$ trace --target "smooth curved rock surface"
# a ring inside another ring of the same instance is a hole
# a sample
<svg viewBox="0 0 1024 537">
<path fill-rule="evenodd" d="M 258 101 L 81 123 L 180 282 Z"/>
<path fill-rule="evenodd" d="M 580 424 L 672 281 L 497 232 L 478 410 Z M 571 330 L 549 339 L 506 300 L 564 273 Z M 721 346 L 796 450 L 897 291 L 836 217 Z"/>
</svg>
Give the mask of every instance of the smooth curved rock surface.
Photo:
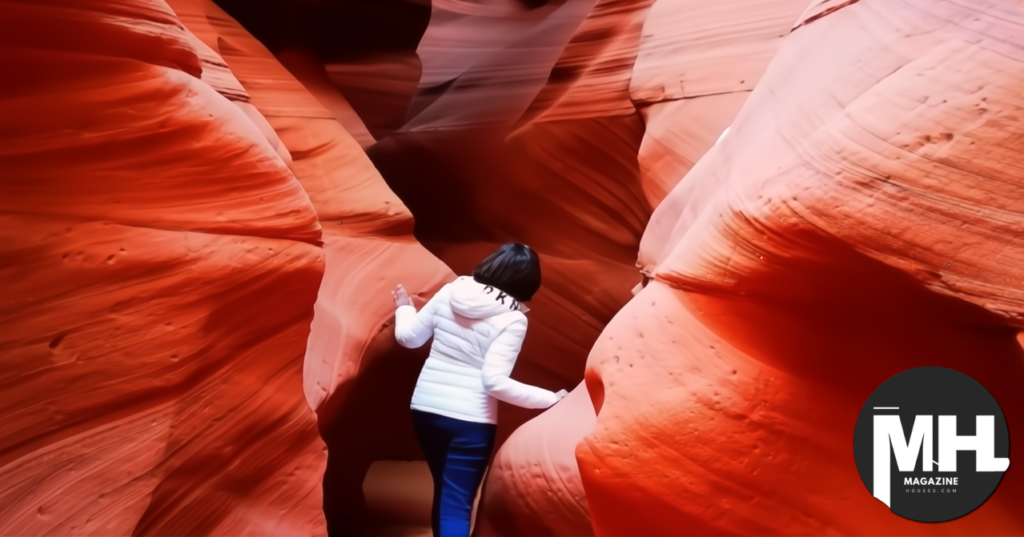
<svg viewBox="0 0 1024 537">
<path fill-rule="evenodd" d="M 636 112 L 628 93 L 631 74 L 639 50 L 642 28 L 654 0 L 633 0 L 620 2 L 605 0 L 598 0 L 574 33 L 552 70 L 547 83 L 523 117 L 524 121 L 553 121 L 612 116 L 634 116 Z"/>
<path fill-rule="evenodd" d="M 306 193 L 262 132 L 243 111 L 201 79 L 201 66 L 217 59 L 197 44 L 164 2 L 140 0 L 100 2 L 6 2 L 0 9 L 0 71 L 10 74 L 0 91 L 0 210 L 4 283 L 0 348 L 0 534 L 62 534 L 325 534 L 320 483 L 327 455 L 312 412 L 302 395 L 302 358 L 323 267 L 320 227 Z M 211 69 L 210 83 L 242 99 L 228 73 Z"/>
<path fill-rule="evenodd" d="M 431 2 L 400 0 L 339 0 L 328 2 L 296 2 L 284 0 L 253 2 L 249 0 L 218 0 L 217 4 L 227 11 L 272 52 L 320 99 L 326 82 L 342 95 L 347 105 L 340 108 L 324 99 L 323 104 L 334 113 L 348 107 L 354 110 L 365 129 L 353 127 L 353 118 L 342 112 L 338 118 L 364 148 L 406 124 L 410 101 L 416 92 L 421 73 L 421 65 L 416 50 L 431 17 Z M 316 62 L 296 63 L 296 55 Z"/>
<path fill-rule="evenodd" d="M 644 192 L 651 207 L 656 207 L 729 126 L 770 62 L 783 38 L 808 4 L 808 0 L 735 0 L 719 2 L 685 1 L 655 1 L 643 25 L 643 38 L 630 79 L 630 96 L 644 118 L 645 132 L 638 156 Z"/>
<path fill-rule="evenodd" d="M 348 101 L 333 84 L 325 66 L 309 53 L 301 50 L 287 50 L 274 55 L 304 87 L 322 104 L 357 142 L 364 150 L 376 141 L 370 133 L 365 124 Z"/>
<path fill-rule="evenodd" d="M 487 507 L 478 513 L 474 535 L 582 535 L 591 533 L 590 513 L 574 455 L 578 441 L 591 430 L 596 419 L 590 397 L 582 383 L 554 407 L 516 429 L 496 455 L 489 469 L 483 504 Z"/>
<path fill-rule="evenodd" d="M 701 165 L 701 174 L 709 177 L 678 188 L 653 216 L 640 252 L 640 267 L 652 272 L 668 262 L 673 274 L 698 274 L 702 269 L 690 264 L 670 265 L 676 245 L 723 194 L 760 189 L 759 211 L 803 229 L 818 230 L 836 236 L 871 257 L 907 272 L 933 291 L 970 301 L 1021 325 L 1024 291 L 1015 268 L 1020 251 L 995 238 L 1019 234 L 1021 205 L 1018 154 L 1001 141 L 1017 139 L 1017 125 L 1007 122 L 1019 106 L 1014 91 L 1020 76 L 1020 23 L 1009 15 L 990 15 L 973 3 L 961 8 L 945 4 L 913 3 L 903 9 L 880 15 L 870 5 L 851 5 L 798 29 L 774 63 L 772 84 L 761 92 L 760 104 L 746 106 L 742 131 L 739 124 Z M 833 37 L 829 47 L 795 44 L 825 39 L 816 35 L 823 26 L 841 35 L 860 38 L 870 23 L 891 33 L 870 37 L 873 43 L 900 48 L 886 54 L 842 43 Z M 933 36 L 908 39 L 893 37 L 904 26 L 934 30 Z M 776 208 L 790 191 L 807 191 L 787 210 Z M 866 65 L 864 75 L 849 74 L 839 60 Z M 766 94 L 784 90 L 793 97 L 772 99 Z M 823 79 L 815 84 L 809 72 L 813 67 Z M 969 72 L 952 70 L 959 64 L 970 64 Z M 772 246 L 759 245 L 760 253 L 771 254 Z M 689 263 L 704 263 L 703 257 L 689 256 Z M 958 22 L 965 17 L 978 17 L 978 22 Z M 975 25 L 992 24 L 985 34 Z M 781 174 L 789 165 L 801 168 Z"/>
<path fill-rule="evenodd" d="M 568 0 L 552 2 L 531 10 L 521 2 L 505 0 L 478 2 L 459 0 L 431 1 L 431 19 L 416 50 L 422 66 L 417 95 L 411 102 L 403 132 L 507 126 L 516 122 L 548 80 L 552 67 L 576 29 L 594 6 L 594 0 Z"/>
<path fill-rule="evenodd" d="M 356 140 L 320 100 L 335 98 L 321 85 L 315 93 L 307 89 L 261 44 L 227 14 L 207 0 L 171 0 L 174 7 L 190 27 L 205 28 L 200 34 L 218 45 L 218 50 L 250 96 L 250 102 L 267 120 L 292 157 L 296 178 L 305 187 L 324 227 L 325 272 L 310 329 L 304 369 L 304 384 L 307 400 L 317 412 L 321 434 L 332 452 L 324 477 L 325 509 L 331 534 L 366 534 L 368 521 L 362 490 L 363 480 L 372 461 L 420 457 L 407 407 L 427 348 L 411 352 L 397 346 L 390 329 L 394 308 L 389 291 L 401 282 L 422 301 L 455 275 L 412 238 L 412 215 L 387 186 Z M 308 78 L 316 80 L 308 61 L 297 52 L 288 54 L 290 65 Z"/>
<path fill-rule="evenodd" d="M 220 54 L 249 95 L 249 102 L 264 116 L 292 157 L 295 174 L 314 206 L 321 221 L 341 222 L 367 233 L 404 235 L 412 231 L 411 215 L 399 199 L 387 188 L 359 145 L 325 106 L 308 90 L 261 44 L 225 12 L 209 0 L 172 0 L 171 4 L 188 27 Z"/>
<path fill-rule="evenodd" d="M 850 439 L 861 405 L 881 382 L 900 371 L 923 365 L 952 367 L 979 380 L 1006 410 L 1023 408 L 1024 355 L 1016 336 L 1021 326 L 1021 244 L 1005 240 L 1024 231 L 1022 156 L 1015 148 L 1023 133 L 1017 119 L 1024 110 L 1024 15 L 1019 6 L 916 0 L 899 4 L 863 0 L 820 15 L 812 9 L 785 42 L 723 141 L 711 150 L 656 210 L 642 242 L 641 264 L 655 279 L 609 323 L 588 361 L 587 385 L 598 411 L 596 426 L 577 448 L 577 458 L 597 535 L 849 534 L 959 534 L 1012 535 L 1024 532 L 1024 478 L 1009 471 L 989 502 L 967 516 L 941 525 L 923 525 L 895 517 L 866 491 L 851 460 Z M 1011 436 L 1024 434 L 1021 424 L 1008 420 Z M 1009 458 L 1024 456 L 1015 443 Z"/>
</svg>

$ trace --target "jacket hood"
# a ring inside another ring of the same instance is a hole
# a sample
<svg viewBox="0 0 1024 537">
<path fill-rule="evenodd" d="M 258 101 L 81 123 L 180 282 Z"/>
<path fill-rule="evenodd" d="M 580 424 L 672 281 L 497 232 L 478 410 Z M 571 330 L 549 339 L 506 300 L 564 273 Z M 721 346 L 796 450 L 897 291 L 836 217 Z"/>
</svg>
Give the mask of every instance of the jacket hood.
<svg viewBox="0 0 1024 537">
<path fill-rule="evenodd" d="M 461 276 L 451 284 L 449 301 L 452 311 L 464 317 L 475 319 L 483 319 L 511 311 L 520 311 L 524 313 L 529 310 L 510 296 L 495 288 L 477 282 L 470 276 Z"/>
</svg>

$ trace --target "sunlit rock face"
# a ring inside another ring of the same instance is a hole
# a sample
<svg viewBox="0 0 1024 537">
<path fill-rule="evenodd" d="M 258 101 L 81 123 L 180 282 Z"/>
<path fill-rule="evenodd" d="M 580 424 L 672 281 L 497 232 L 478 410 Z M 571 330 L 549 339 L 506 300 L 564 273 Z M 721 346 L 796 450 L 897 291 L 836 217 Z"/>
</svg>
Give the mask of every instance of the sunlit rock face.
<svg viewBox="0 0 1024 537">
<path fill-rule="evenodd" d="M 781 43 L 808 4 L 808 0 L 736 0 L 716 2 L 661 0 L 653 5 L 644 23 L 642 40 L 630 81 L 630 97 L 641 113 L 645 124 L 644 138 L 637 156 L 645 196 L 652 207 L 656 206 L 724 132 L 750 94 Z"/>
<path fill-rule="evenodd" d="M 7 75 L 0 93 L 0 205 L 3 296 L 0 350 L 0 534 L 138 534 L 325 534 L 320 485 L 327 457 L 313 413 L 302 394 L 303 355 L 324 266 L 321 228 L 311 200 L 245 105 L 248 95 L 215 53 L 184 28 L 168 5 L 161 1 L 127 0 L 99 2 L 5 2 L 0 9 L 0 69 Z"/>
<path fill-rule="evenodd" d="M 726 135 L 693 169 L 655 211 L 641 246 L 640 261 L 654 280 L 613 319 L 596 344 L 588 361 L 587 386 L 597 410 L 596 424 L 577 447 L 577 457 L 596 534 L 1020 534 L 1024 529 L 1024 478 L 1008 471 L 995 495 L 974 513 L 939 526 L 918 524 L 893 515 L 864 489 L 852 461 L 850 439 L 861 405 L 882 381 L 903 370 L 923 365 L 952 367 L 980 381 L 1006 409 L 1023 409 L 1024 353 L 1014 335 L 1022 326 L 1021 242 L 1010 239 L 1024 231 L 1024 161 L 1021 153 L 1024 69 L 1024 18 L 1019 8 L 978 2 L 957 3 L 918 1 L 896 4 L 868 1 L 812 7 L 798 22 Z M 1021 423 L 1009 422 L 1011 436 L 1024 434 Z M 1024 457 L 1021 446 L 1012 446 L 1010 458 Z"/>
</svg>

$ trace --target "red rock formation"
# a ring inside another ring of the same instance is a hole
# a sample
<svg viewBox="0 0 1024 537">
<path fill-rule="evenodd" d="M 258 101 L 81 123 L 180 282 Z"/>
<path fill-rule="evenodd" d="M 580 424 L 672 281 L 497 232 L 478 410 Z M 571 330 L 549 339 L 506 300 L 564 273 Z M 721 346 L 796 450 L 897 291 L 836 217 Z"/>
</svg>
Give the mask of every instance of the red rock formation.
<svg viewBox="0 0 1024 537">
<path fill-rule="evenodd" d="M 587 388 L 582 384 L 556 406 L 518 428 L 509 438 L 495 457 L 489 469 L 482 509 L 476 520 L 476 535 L 579 535 L 591 533 L 590 514 L 574 454 L 578 441 L 592 429 L 596 419 Z"/>
<path fill-rule="evenodd" d="M 778 46 L 808 2 L 804 0 L 735 0 L 720 2 L 687 1 L 655 2 L 644 24 L 642 41 L 630 82 L 630 96 L 644 118 L 645 130 L 638 157 L 644 191 L 650 206 L 655 207 L 725 131 L 768 65 Z"/>
<path fill-rule="evenodd" d="M 1022 325 L 1024 286 L 1018 272 L 1024 249 L 1007 239 L 1024 231 L 1024 161 L 1013 143 L 1024 135 L 1017 118 L 1024 110 L 1019 88 L 1024 84 L 1024 22 L 1019 9 L 980 2 L 953 3 L 918 0 L 897 5 L 865 0 L 828 12 L 812 9 L 784 44 L 725 139 L 703 158 L 654 214 L 641 248 L 641 263 L 655 280 L 615 317 L 597 343 L 589 360 L 587 385 L 598 411 L 597 424 L 576 451 L 597 535 L 648 534 L 1020 534 L 1024 529 L 1024 478 L 1009 471 L 995 494 L 976 512 L 942 525 L 922 525 L 894 516 L 865 490 L 852 463 L 850 440 L 858 412 L 871 391 L 892 374 L 921 365 L 952 367 L 976 378 L 1007 410 L 1023 408 L 1024 352 L 1014 337 Z M 1011 436 L 1024 434 L 1021 424 L 1008 419 Z M 1009 457 L 1024 457 L 1016 444 Z"/>
<path fill-rule="evenodd" d="M 438 0 L 431 3 L 431 18 L 417 49 L 422 66 L 418 93 L 411 103 L 407 121 L 401 129 L 405 132 L 442 129 L 464 129 L 483 126 L 506 128 L 518 120 L 548 79 L 552 67 L 576 29 L 594 4 L 594 0 L 570 0 L 549 3 L 531 10 L 521 2 L 504 0 L 482 2 L 459 0 Z"/>
<path fill-rule="evenodd" d="M 416 49 L 430 17 L 431 2 L 400 0 L 334 0 L 330 2 L 311 0 L 272 0 L 257 2 L 246 0 L 218 0 L 217 4 L 222 7 L 274 53 L 345 126 L 363 147 L 403 126 L 410 101 L 417 89 L 421 68 Z M 324 99 L 328 85 L 340 91 L 347 104 L 339 106 L 336 95 Z M 358 121 L 344 110 L 350 107 L 358 116 Z"/>
<path fill-rule="evenodd" d="M 197 35 L 213 45 L 250 96 L 249 101 L 269 123 L 274 132 L 291 154 L 296 177 L 308 194 L 320 220 L 335 223 L 340 220 L 351 229 L 368 234 L 403 235 L 411 232 L 412 224 L 411 216 L 402 203 L 387 187 L 353 138 L 341 125 L 334 115 L 257 41 L 233 19 L 209 0 L 172 0 L 171 5 L 190 29 L 195 26 Z"/>
<path fill-rule="evenodd" d="M 413 51 L 385 53 L 353 61 L 325 63 L 324 68 L 332 85 L 339 90 L 352 105 L 372 136 L 377 140 L 404 126 L 409 105 L 416 92 L 421 70 L 419 59 Z"/>
<path fill-rule="evenodd" d="M 262 114 L 293 158 L 294 173 L 307 192 L 323 224 L 326 267 L 311 327 L 304 369 L 306 397 L 319 416 L 321 433 L 332 452 L 325 477 L 325 509 L 332 534 L 367 532 L 362 487 L 370 463 L 383 459 L 413 459 L 421 456 L 412 433 L 408 404 L 426 349 L 412 353 L 397 346 L 389 329 L 394 308 L 389 291 L 401 282 L 422 301 L 455 275 L 413 239 L 411 214 L 387 186 L 355 140 L 319 99 L 343 108 L 344 100 L 321 83 L 315 96 L 238 23 L 209 0 L 172 0 L 171 4 L 185 23 L 217 49 L 250 96 L 250 102 Z M 307 58 L 291 52 L 289 64 L 315 82 L 317 76 Z"/>
<path fill-rule="evenodd" d="M 360 147 L 365 148 L 372 145 L 375 141 L 363 121 L 345 98 L 333 84 L 326 68 L 307 52 L 300 50 L 288 50 L 274 55 L 302 84 L 342 125 L 349 134 L 359 143 Z"/>
<path fill-rule="evenodd" d="M 301 394 L 302 355 L 323 266 L 320 227 L 308 197 L 271 144 L 244 112 L 199 79 L 202 64 L 208 66 L 206 81 L 243 100 L 228 71 L 214 69 L 215 54 L 199 49 L 164 2 L 141 0 L 99 2 L 6 2 L 0 9 L 0 70 L 8 75 L 0 92 L 0 170 L 0 205 L 5 299 L 0 311 L 5 327 L 0 343 L 0 534 L 324 534 L 320 481 L 326 457 L 311 411 Z"/>
</svg>

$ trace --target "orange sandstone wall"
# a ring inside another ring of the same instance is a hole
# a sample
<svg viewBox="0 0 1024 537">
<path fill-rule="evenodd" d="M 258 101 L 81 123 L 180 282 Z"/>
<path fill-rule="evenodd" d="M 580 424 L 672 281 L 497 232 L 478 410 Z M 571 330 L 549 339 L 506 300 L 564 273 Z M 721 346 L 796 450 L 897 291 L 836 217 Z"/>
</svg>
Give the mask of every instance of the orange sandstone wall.
<svg viewBox="0 0 1024 537">
<path fill-rule="evenodd" d="M 414 459 L 421 456 L 413 436 L 408 406 L 412 390 L 427 349 L 409 351 L 398 347 L 389 328 L 394 316 L 390 290 L 402 282 L 421 304 L 455 274 L 414 240 L 412 216 L 403 203 L 391 192 L 354 137 L 343 127 L 345 99 L 334 89 L 320 83 L 313 94 L 261 44 L 224 11 L 208 0 L 172 0 L 172 5 L 186 24 L 217 49 L 250 96 L 250 103 L 263 117 L 291 156 L 296 177 L 308 193 L 324 229 L 325 273 L 315 306 L 304 366 L 304 386 L 308 403 L 318 412 L 319 428 L 331 454 L 324 478 L 325 512 L 331 534 L 361 534 L 367 523 L 362 487 L 368 466 L 376 459 Z M 289 64 L 314 82 L 316 73 L 307 58 L 296 52 L 289 55 Z"/>
<path fill-rule="evenodd" d="M 581 383 L 558 404 L 516 429 L 496 454 L 488 472 L 484 499 L 478 517 L 475 535 L 593 535 L 587 498 L 574 455 L 576 445 L 594 426 L 596 417 L 586 386 Z"/>
<path fill-rule="evenodd" d="M 648 202 L 655 208 L 729 126 L 772 59 L 783 37 L 787 35 L 804 8 L 808 6 L 808 0 L 736 0 L 713 2 L 694 0 L 663 0 L 654 3 L 644 23 L 642 40 L 630 81 L 630 96 L 643 118 L 645 129 L 638 156 L 642 185 Z"/>
<path fill-rule="evenodd" d="M 1023 409 L 1024 352 L 1015 336 L 1022 326 L 1024 287 L 1019 271 L 1024 251 L 1014 237 L 1024 232 L 1024 161 L 1018 148 L 1024 132 L 1018 119 L 1024 110 L 1024 20 L 1018 7 L 978 2 L 909 1 L 901 4 L 866 0 L 811 8 L 784 43 L 725 138 L 703 158 L 655 211 L 641 246 L 640 261 L 655 280 L 615 316 L 595 346 L 588 361 L 587 386 L 597 411 L 596 425 L 575 451 L 597 535 L 851 534 L 962 534 L 1017 535 L 1024 531 L 1024 476 L 1009 471 L 993 497 L 974 513 L 942 525 L 922 525 L 893 516 L 863 488 L 852 460 L 851 437 L 857 414 L 871 391 L 887 378 L 909 368 L 926 365 L 952 367 L 981 381 L 1008 412 Z M 1024 434 L 1021 423 L 1009 420 L 1011 436 Z M 1012 445 L 1010 459 L 1024 457 L 1021 445 Z"/>
<path fill-rule="evenodd" d="M 161 0 L 112 0 L 100 2 L 5 2 L 0 8 L 0 70 L 8 75 L 0 91 L 0 204 L 3 299 L 0 346 L 0 534 L 60 534 L 325 534 L 320 482 L 327 457 L 313 414 L 302 394 L 302 358 L 324 265 L 321 228 L 311 201 L 279 152 L 249 115 L 218 92 L 244 103 L 243 91 Z"/>
</svg>

